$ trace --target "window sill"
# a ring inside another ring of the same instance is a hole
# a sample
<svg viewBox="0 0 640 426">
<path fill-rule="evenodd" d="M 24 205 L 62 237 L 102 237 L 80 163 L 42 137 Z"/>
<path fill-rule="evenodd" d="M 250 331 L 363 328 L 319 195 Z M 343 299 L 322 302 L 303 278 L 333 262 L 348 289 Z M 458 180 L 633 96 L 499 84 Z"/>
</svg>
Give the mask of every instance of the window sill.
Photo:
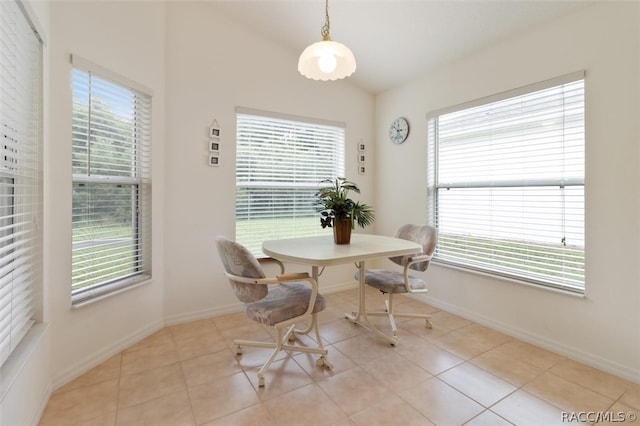
<svg viewBox="0 0 640 426">
<path fill-rule="evenodd" d="M 127 291 L 132 290 L 151 283 L 153 278 L 149 275 L 145 275 L 142 277 L 136 277 L 126 280 L 120 281 L 111 285 L 104 286 L 96 289 L 72 295 L 71 302 L 71 308 L 75 310 L 102 300 L 122 293 Z"/>
<path fill-rule="evenodd" d="M 531 282 L 505 276 L 463 267 L 444 262 L 440 262 L 435 259 L 431 263 L 442 267 L 457 270 L 463 272 L 491 278 L 496 280 L 505 281 L 534 288 L 559 294 L 583 299 L 586 298 L 584 290 L 581 292 L 567 290 L 551 286 L 549 286 L 539 283 Z"/>
</svg>

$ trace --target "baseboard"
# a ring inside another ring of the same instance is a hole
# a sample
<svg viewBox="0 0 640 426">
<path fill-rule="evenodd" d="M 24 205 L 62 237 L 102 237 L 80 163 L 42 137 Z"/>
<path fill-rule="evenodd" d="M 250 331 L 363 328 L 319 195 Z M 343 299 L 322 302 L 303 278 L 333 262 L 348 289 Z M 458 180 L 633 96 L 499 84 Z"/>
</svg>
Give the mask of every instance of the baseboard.
<svg viewBox="0 0 640 426">
<path fill-rule="evenodd" d="M 57 375 L 52 379 L 53 389 L 56 389 L 85 373 L 103 362 L 164 327 L 171 326 L 231 313 L 243 311 L 242 302 L 235 303 L 209 309 L 165 317 L 163 322 L 155 322 L 106 348 L 99 351 L 91 355 Z M 356 287 L 357 283 L 353 281 L 335 284 L 325 286 L 321 284 L 321 293 L 331 293 L 351 289 Z"/>
<path fill-rule="evenodd" d="M 512 326 L 475 313 L 424 295 L 412 295 L 413 298 L 450 313 L 477 323 L 539 347 L 617 376 L 635 383 L 640 383 L 640 371 L 628 367 L 603 358 L 557 341 L 549 339 L 544 336 L 521 329 Z"/>
<path fill-rule="evenodd" d="M 236 303 L 230 304 L 219 307 L 187 313 L 165 317 L 165 326 L 171 326 L 190 322 L 213 317 L 242 311 L 243 309 L 243 305 L 240 301 Z"/>
<path fill-rule="evenodd" d="M 330 285 L 326 285 L 328 286 L 322 285 L 320 287 L 320 293 L 327 294 L 357 288 L 359 282 L 355 281 L 351 281 L 347 282 Z"/>
<path fill-rule="evenodd" d="M 54 390 L 71 381 L 112 357 L 164 327 L 163 321 L 158 321 L 148 325 L 144 328 L 137 331 L 115 343 L 92 354 L 59 374 L 55 375 L 52 380 Z"/>
<path fill-rule="evenodd" d="M 165 317 L 165 326 L 171 326 L 189 322 L 242 311 L 243 309 L 243 305 L 240 301 L 236 303 L 230 304 L 210 309 L 203 310 L 182 314 Z M 329 285 L 321 285 L 320 292 L 327 294 L 354 288 L 357 286 L 357 282 L 353 281 Z"/>
</svg>

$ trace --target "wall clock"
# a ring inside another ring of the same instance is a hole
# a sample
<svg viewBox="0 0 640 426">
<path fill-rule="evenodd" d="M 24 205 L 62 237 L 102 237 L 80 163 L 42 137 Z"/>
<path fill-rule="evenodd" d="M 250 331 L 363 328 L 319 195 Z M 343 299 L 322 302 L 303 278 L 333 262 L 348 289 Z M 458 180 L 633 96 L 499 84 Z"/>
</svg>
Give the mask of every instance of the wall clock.
<svg viewBox="0 0 640 426">
<path fill-rule="evenodd" d="M 399 117 L 392 122 L 389 131 L 389 137 L 391 141 L 397 144 L 401 144 L 407 139 L 409 132 L 409 124 L 407 120 L 403 117 Z"/>
</svg>

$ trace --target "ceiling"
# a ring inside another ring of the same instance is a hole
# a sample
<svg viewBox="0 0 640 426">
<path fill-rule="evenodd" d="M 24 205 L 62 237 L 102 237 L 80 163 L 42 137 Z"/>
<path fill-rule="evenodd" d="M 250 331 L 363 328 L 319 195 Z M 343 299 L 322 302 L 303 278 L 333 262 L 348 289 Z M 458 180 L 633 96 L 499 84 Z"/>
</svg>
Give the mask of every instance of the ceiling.
<svg viewBox="0 0 640 426">
<path fill-rule="evenodd" d="M 514 36 L 589 4 L 587 0 L 537 0 L 531 1 L 517 0 L 329 0 L 329 11 L 332 39 L 350 47 L 356 58 L 358 70 L 348 79 L 371 93 L 382 92 L 428 71 Z M 272 40 L 298 56 L 308 44 L 321 40 L 320 31 L 325 15 L 323 0 L 212 0 L 224 14 L 249 28 L 261 36 Z"/>
</svg>

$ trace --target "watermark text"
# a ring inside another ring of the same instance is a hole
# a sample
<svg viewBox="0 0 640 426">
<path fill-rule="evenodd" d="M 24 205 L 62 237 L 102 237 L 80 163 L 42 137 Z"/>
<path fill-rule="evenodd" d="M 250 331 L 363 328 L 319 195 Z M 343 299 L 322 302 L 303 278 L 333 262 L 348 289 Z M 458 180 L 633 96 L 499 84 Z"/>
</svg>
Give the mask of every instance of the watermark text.
<svg viewBox="0 0 640 426">
<path fill-rule="evenodd" d="M 607 422 L 612 423 L 622 423 L 626 422 L 633 423 L 637 422 L 638 418 L 638 414 L 633 411 L 586 411 L 584 412 L 562 412 L 561 415 L 562 422 L 575 422 L 595 424 Z"/>
</svg>

